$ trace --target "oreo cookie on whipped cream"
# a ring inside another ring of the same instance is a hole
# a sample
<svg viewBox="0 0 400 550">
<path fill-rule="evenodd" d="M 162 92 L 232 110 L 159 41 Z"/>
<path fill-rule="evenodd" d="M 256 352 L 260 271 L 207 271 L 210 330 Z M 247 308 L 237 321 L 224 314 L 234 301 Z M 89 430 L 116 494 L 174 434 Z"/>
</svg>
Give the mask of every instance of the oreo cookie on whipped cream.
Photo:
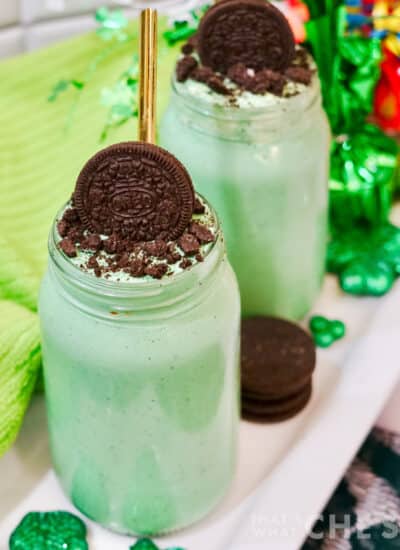
<svg viewBox="0 0 400 550">
<path fill-rule="evenodd" d="M 295 45 L 295 41 L 290 25 L 280 10 L 266 0 L 222 0 L 213 5 L 205 14 L 200 23 L 198 31 L 182 48 L 183 55 L 176 65 L 176 79 L 180 84 L 189 79 L 202 83 L 218 94 L 235 96 L 238 92 L 247 91 L 257 95 L 269 93 L 277 96 L 294 95 L 293 85 L 298 84 L 307 86 L 311 83 L 314 70 L 311 66 L 310 59 L 305 50 Z"/>
<path fill-rule="evenodd" d="M 189 269 L 194 263 L 203 262 L 203 255 L 216 239 L 214 218 L 210 210 L 195 194 L 190 176 L 181 163 L 172 155 L 163 149 L 151 144 L 139 142 L 125 142 L 110 146 L 98 152 L 86 163 L 78 177 L 72 200 L 63 213 L 57 224 L 57 228 L 60 239 L 58 245 L 65 255 L 85 271 L 92 271 L 98 277 L 111 278 L 116 273 L 124 274 L 124 278 L 148 276 L 157 279 L 170 275 L 177 270 Z"/>
</svg>

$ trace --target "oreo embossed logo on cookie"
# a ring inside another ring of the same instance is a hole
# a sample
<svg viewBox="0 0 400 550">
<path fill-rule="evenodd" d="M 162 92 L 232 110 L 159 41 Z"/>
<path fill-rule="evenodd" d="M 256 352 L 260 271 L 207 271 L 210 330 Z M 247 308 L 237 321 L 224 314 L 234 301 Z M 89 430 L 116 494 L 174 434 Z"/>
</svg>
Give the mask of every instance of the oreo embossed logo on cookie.
<svg viewBox="0 0 400 550">
<path fill-rule="evenodd" d="M 277 71 L 281 71 L 288 68 L 295 55 L 295 40 L 288 22 L 280 10 L 264 0 L 222 0 L 209 9 L 200 22 L 198 33 L 198 50 L 202 64 L 222 73 L 226 74 L 229 68 L 238 63 L 242 63 L 248 68 L 259 70 L 266 68 Z"/>
<path fill-rule="evenodd" d="M 104 234 L 119 234 L 133 241 L 149 241 L 157 239 L 176 239 L 182 234 L 190 222 L 194 208 L 194 191 L 190 176 L 182 164 L 172 155 L 160 147 L 151 144 L 139 142 L 124 142 L 109 147 L 98 152 L 85 165 L 78 178 L 74 195 L 74 202 L 84 226 L 91 231 Z"/>
</svg>

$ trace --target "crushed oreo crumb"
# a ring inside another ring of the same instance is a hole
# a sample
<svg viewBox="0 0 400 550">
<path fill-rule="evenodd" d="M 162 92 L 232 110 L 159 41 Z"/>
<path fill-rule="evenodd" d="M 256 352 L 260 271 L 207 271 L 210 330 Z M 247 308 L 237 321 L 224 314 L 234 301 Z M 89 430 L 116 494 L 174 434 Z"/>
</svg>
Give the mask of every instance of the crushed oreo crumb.
<svg viewBox="0 0 400 550">
<path fill-rule="evenodd" d="M 101 249 L 102 245 L 102 241 L 99 235 L 95 234 L 91 234 L 81 243 L 81 247 L 84 248 L 91 250 L 98 251 Z"/>
<path fill-rule="evenodd" d="M 194 46 L 188 42 L 182 46 L 181 51 L 184 55 L 190 55 L 194 50 Z"/>
<path fill-rule="evenodd" d="M 310 69 L 298 66 L 298 67 L 293 66 L 286 69 L 285 76 L 291 80 L 301 83 L 305 85 L 309 85 L 312 79 L 313 73 Z"/>
<path fill-rule="evenodd" d="M 185 233 L 178 239 L 178 244 L 185 254 L 190 255 L 194 255 L 199 252 L 200 244 L 199 240 L 193 235 L 189 233 Z"/>
<path fill-rule="evenodd" d="M 75 257 L 77 256 L 77 252 L 76 247 L 74 243 L 70 238 L 66 237 L 60 241 L 59 245 L 63 252 L 69 257 Z"/>
<path fill-rule="evenodd" d="M 200 215 L 205 213 L 205 207 L 198 197 L 195 198 L 194 209 L 194 214 Z"/>
<path fill-rule="evenodd" d="M 247 67 L 242 63 L 237 63 L 228 68 L 226 76 L 232 83 L 236 84 L 238 92 L 248 91 L 257 95 L 262 95 L 268 92 L 279 97 L 285 95 L 286 84 L 290 81 L 310 86 L 314 72 L 310 67 L 310 58 L 308 52 L 302 47 L 298 47 L 290 66 L 286 70 L 276 71 L 266 68 L 256 71 Z M 177 79 L 180 83 L 190 79 L 203 83 L 216 93 L 232 97 L 231 105 L 235 105 L 235 90 L 224 82 L 224 76 L 207 66 L 199 65 L 195 56 L 196 50 L 196 41 L 192 43 L 186 43 L 182 50 L 185 55 L 178 61 L 176 71 Z"/>
<path fill-rule="evenodd" d="M 196 196 L 192 220 L 184 232 L 177 240 L 167 241 L 160 239 L 152 241 L 141 242 L 131 241 L 121 235 L 114 233 L 106 237 L 85 229 L 75 208 L 67 208 L 64 212 L 61 220 L 57 221 L 57 229 L 61 239 L 58 246 L 66 255 L 72 258 L 77 256 L 79 251 L 84 251 L 92 253 L 86 261 L 79 266 L 84 270 L 92 270 L 96 277 L 109 278 L 111 273 L 124 272 L 134 277 L 142 277 L 146 275 L 156 279 L 172 274 L 170 266 L 178 264 L 181 269 L 187 269 L 193 265 L 193 261 L 202 262 L 204 258 L 200 249 L 202 245 L 211 243 L 215 240 L 215 236 L 208 226 L 200 222 L 198 216 L 206 212 L 205 204 Z"/>
<path fill-rule="evenodd" d="M 194 80 L 207 84 L 210 78 L 212 78 L 215 74 L 211 68 L 203 66 L 198 66 L 193 72 L 190 76 Z"/>
<path fill-rule="evenodd" d="M 158 264 L 153 264 L 146 267 L 144 271 L 145 274 L 150 276 L 156 279 L 160 279 L 166 274 L 168 270 L 168 266 L 165 264 L 162 263 Z"/>
<path fill-rule="evenodd" d="M 227 75 L 230 80 L 240 86 L 246 89 L 246 87 L 248 84 L 250 77 L 248 70 L 243 63 L 237 63 L 228 69 Z"/>
<path fill-rule="evenodd" d="M 184 257 L 180 263 L 179 266 L 181 269 L 187 269 L 192 266 L 192 261 L 188 258 Z"/>
<path fill-rule="evenodd" d="M 145 267 L 146 267 L 143 260 L 139 258 L 137 258 L 132 261 L 130 265 L 129 272 L 133 277 L 141 277 L 144 275 L 145 271 Z"/>
<path fill-rule="evenodd" d="M 200 223 L 196 222 L 192 222 L 189 228 L 190 233 L 196 237 L 201 244 L 204 244 L 213 242 L 214 238 L 214 236 L 212 232 L 204 225 Z"/>
<path fill-rule="evenodd" d="M 189 77 L 197 67 L 198 63 L 196 59 L 190 55 L 186 55 L 179 60 L 177 65 L 176 72 L 176 77 L 179 82 L 183 82 L 189 78 Z"/>
<path fill-rule="evenodd" d="M 57 225 L 57 229 L 61 237 L 66 237 L 68 233 L 69 227 L 68 223 L 64 220 L 60 220 Z"/>
<path fill-rule="evenodd" d="M 230 90 L 224 85 L 223 81 L 220 77 L 215 75 L 208 80 L 208 87 L 217 93 L 224 95 L 228 95 L 230 94 Z"/>
<path fill-rule="evenodd" d="M 246 89 L 255 94 L 264 94 L 268 92 L 278 96 L 282 96 L 285 84 L 286 84 L 286 78 L 281 74 L 276 72 L 269 69 L 263 69 L 257 72 L 252 79 L 249 80 L 249 83 Z"/>
<path fill-rule="evenodd" d="M 167 261 L 168 264 L 172 265 L 177 263 L 182 257 L 180 254 L 175 252 L 175 253 L 168 254 L 166 257 Z"/>
<path fill-rule="evenodd" d="M 147 254 L 159 258 L 165 258 L 167 253 L 168 248 L 166 242 L 162 240 L 158 240 L 160 241 L 152 241 L 145 243 L 144 247 Z"/>
<path fill-rule="evenodd" d="M 115 234 L 113 234 L 107 238 L 103 243 L 104 249 L 108 254 L 113 254 L 117 252 L 118 244 L 118 236 Z"/>
</svg>

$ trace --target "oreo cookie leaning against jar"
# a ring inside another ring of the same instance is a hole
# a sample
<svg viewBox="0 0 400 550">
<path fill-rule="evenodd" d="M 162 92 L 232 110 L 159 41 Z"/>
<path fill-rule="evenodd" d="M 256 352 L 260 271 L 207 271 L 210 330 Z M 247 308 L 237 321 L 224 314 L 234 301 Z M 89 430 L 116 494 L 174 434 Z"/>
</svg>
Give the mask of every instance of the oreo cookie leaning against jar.
<svg viewBox="0 0 400 550">
<path fill-rule="evenodd" d="M 128 142 L 106 148 L 89 160 L 79 175 L 73 197 L 59 212 L 51 230 L 49 241 L 49 268 L 41 286 L 40 307 L 44 369 L 52 455 L 55 469 L 65 490 L 77 508 L 94 520 L 114 530 L 126 533 L 155 534 L 177 529 L 201 518 L 220 500 L 230 483 L 234 468 L 238 419 L 238 347 L 240 311 L 237 283 L 226 257 L 224 242 L 215 212 L 206 200 L 195 194 L 190 177 L 179 161 L 161 148 L 146 143 Z"/>
<path fill-rule="evenodd" d="M 228 255 L 239 281 L 244 316 L 272 315 L 295 319 L 303 316 L 310 308 L 319 290 L 323 275 L 327 232 L 327 203 L 329 148 L 329 128 L 321 103 L 319 80 L 313 60 L 303 48 L 296 46 L 290 27 L 281 12 L 265 0 L 224 0 L 212 6 L 203 17 L 197 35 L 184 45 L 172 79 L 172 96 L 159 133 L 161 144 L 173 152 L 187 167 L 196 186 L 217 209 L 227 241 Z"/>
</svg>

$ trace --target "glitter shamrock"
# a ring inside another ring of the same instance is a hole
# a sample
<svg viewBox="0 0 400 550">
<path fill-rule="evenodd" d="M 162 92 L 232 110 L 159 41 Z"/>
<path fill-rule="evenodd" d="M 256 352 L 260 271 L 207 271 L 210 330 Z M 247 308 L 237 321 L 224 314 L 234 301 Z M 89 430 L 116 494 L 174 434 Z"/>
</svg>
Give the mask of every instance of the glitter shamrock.
<svg viewBox="0 0 400 550">
<path fill-rule="evenodd" d="M 146 538 L 142 538 L 137 541 L 134 545 L 130 547 L 130 550 L 159 550 L 158 546 L 155 545 L 153 541 L 150 540 L 152 539 Z"/>
<path fill-rule="evenodd" d="M 130 547 L 130 550 L 159 550 L 159 549 L 150 538 L 142 538 L 137 541 L 134 545 Z M 167 550 L 184 550 L 183 548 L 179 547 L 171 547 L 166 549 Z"/>
<path fill-rule="evenodd" d="M 314 339 L 315 344 L 319 347 L 325 348 L 331 346 L 335 341 L 344 337 L 345 333 L 345 326 L 343 322 L 338 320 L 330 320 L 322 316 L 313 316 L 310 320 L 309 327 Z"/>
<path fill-rule="evenodd" d="M 368 229 L 363 227 L 340 233 L 334 237 L 328 247 L 327 264 L 327 269 L 332 273 L 338 274 L 341 287 L 345 292 L 356 295 L 381 296 L 389 291 L 395 280 L 400 274 L 400 228 L 388 223 L 373 229 Z"/>
<path fill-rule="evenodd" d="M 86 526 L 79 518 L 69 512 L 61 511 L 53 512 L 31 512 L 26 515 L 19 524 L 11 535 L 9 542 L 9 550 L 88 550 L 88 545 L 86 539 Z"/>
</svg>

